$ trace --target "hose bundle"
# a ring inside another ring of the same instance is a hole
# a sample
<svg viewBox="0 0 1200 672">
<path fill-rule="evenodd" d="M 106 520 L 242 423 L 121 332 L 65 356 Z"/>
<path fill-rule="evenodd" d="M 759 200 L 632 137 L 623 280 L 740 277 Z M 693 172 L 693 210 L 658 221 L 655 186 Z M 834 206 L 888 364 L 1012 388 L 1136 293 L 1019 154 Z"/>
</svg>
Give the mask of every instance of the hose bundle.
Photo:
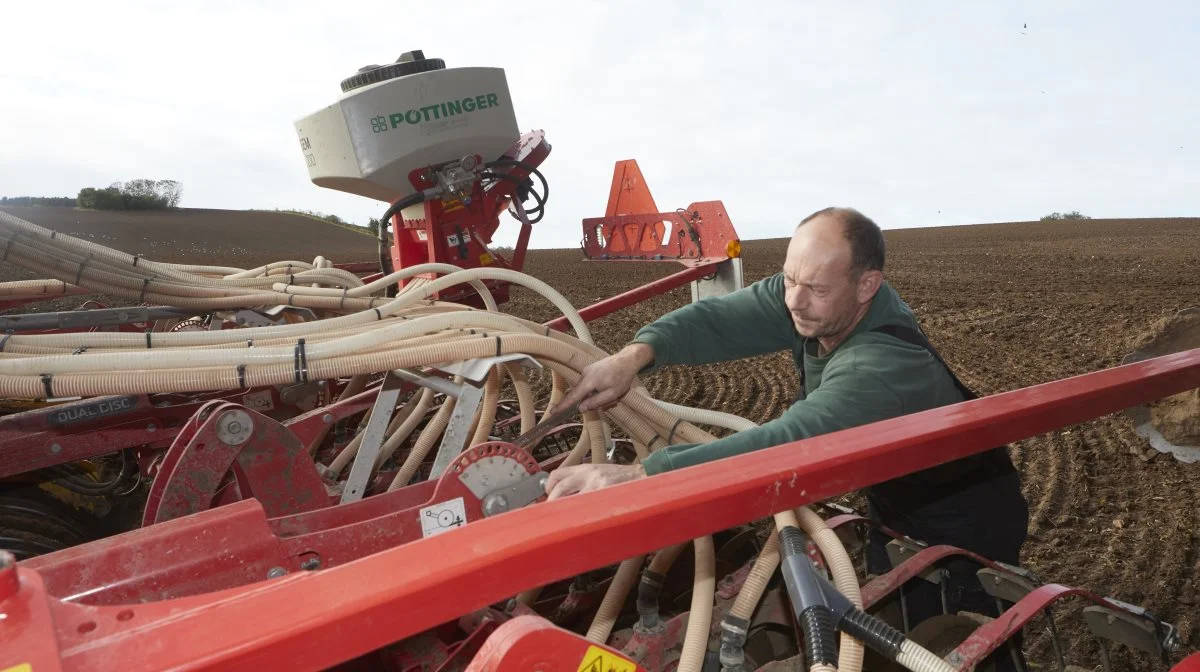
<svg viewBox="0 0 1200 672">
<path fill-rule="evenodd" d="M 473 359 L 520 353 L 533 358 L 553 374 L 552 403 L 577 382 L 584 368 L 609 354 L 594 345 L 586 325 L 567 298 L 537 278 L 506 269 L 462 269 L 442 263 L 404 268 L 366 285 L 319 256 L 313 263 L 284 260 L 252 269 L 158 263 L 53 232 L 0 211 L 0 258 L 55 280 L 0 284 L 0 296 L 30 295 L 73 286 L 117 296 L 203 310 L 283 304 L 327 310 L 334 317 L 292 324 L 223 330 L 144 333 L 95 332 L 6 336 L 0 346 L 0 397 L 31 398 L 214 391 L 350 378 L 345 397 L 362 389 L 370 375 L 398 369 L 424 370 Z M 717 438 L 699 425 L 744 430 L 756 424 L 734 415 L 674 405 L 653 398 L 638 384 L 611 409 L 584 413 L 582 434 L 563 464 L 608 461 L 605 448 L 614 423 L 631 439 L 639 460 L 666 445 L 666 435 L 687 443 L 707 443 Z M 407 486 L 446 428 L 455 404 L 450 396 L 435 411 L 433 390 L 425 389 L 389 413 L 384 443 L 373 469 L 392 459 L 425 421 L 387 489 Z M 679 671 L 697 672 L 706 660 L 715 588 L 715 554 L 711 536 L 693 540 L 696 572 L 690 615 Z M 747 622 L 781 560 L 781 544 L 772 542 L 764 549 L 722 627 L 721 660 L 727 669 L 738 669 Z M 853 566 L 835 534 L 810 509 L 776 515 L 779 530 L 799 529 L 814 540 L 832 569 L 837 591 L 857 609 L 863 607 Z M 482 281 L 492 279 L 524 286 L 553 303 L 567 317 L 575 336 L 499 311 Z M 523 433 L 537 423 L 529 383 L 519 365 L 496 365 L 487 378 L 484 402 L 474 417 L 470 443 L 488 441 L 503 377 L 511 380 L 517 391 Z M 862 644 L 843 630 L 836 650 L 828 616 L 816 609 L 805 613 L 821 655 L 814 668 L 857 672 L 862 666 Z M 622 562 L 587 636 L 604 643 L 643 566 L 642 556 Z M 680 544 L 657 555 L 650 566 L 638 604 L 644 624 L 657 623 L 657 596 L 654 589 L 684 547 Z M 485 310 L 430 299 L 436 292 L 467 283 L 484 297 Z M 945 669 L 906 642 L 896 656 L 911 669 Z M 335 479 L 357 455 L 361 433 L 322 469 Z M 383 296 L 388 287 L 419 274 L 442 274 L 438 279 L 410 282 L 394 299 Z M 790 533 L 782 547 L 794 556 L 797 536 Z M 517 597 L 531 605 L 537 590 Z"/>
</svg>

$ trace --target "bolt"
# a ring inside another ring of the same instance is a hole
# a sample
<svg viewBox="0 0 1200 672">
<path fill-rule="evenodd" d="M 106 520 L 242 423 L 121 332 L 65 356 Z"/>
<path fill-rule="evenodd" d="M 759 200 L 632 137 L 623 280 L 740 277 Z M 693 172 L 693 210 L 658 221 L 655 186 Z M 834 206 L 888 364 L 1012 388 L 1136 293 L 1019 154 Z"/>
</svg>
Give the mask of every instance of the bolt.
<svg viewBox="0 0 1200 672">
<path fill-rule="evenodd" d="M 120 321 L 124 321 L 128 319 L 128 313 L 124 311 L 118 313 L 118 318 Z"/>
<path fill-rule="evenodd" d="M 240 434 L 242 431 L 242 427 L 240 423 L 236 421 L 231 421 L 227 427 L 227 431 L 233 434 Z"/>
<path fill-rule="evenodd" d="M 310 571 L 320 568 L 320 561 L 318 557 L 313 557 L 303 561 L 300 565 L 301 569 Z"/>
<path fill-rule="evenodd" d="M 323 423 L 327 424 L 331 424 L 334 420 L 333 414 L 327 413 L 322 416 Z"/>
<path fill-rule="evenodd" d="M 62 451 L 62 447 L 59 443 L 56 443 L 52 444 L 51 449 L 52 453 L 57 454 L 61 452 Z"/>
<path fill-rule="evenodd" d="M 275 578 L 279 578 L 287 574 L 287 570 L 281 567 L 273 567 L 267 572 L 267 577 L 271 579 Z"/>
<path fill-rule="evenodd" d="M 156 425 L 153 423 L 149 423 L 146 428 L 147 433 L 152 433 L 156 431 Z"/>
<path fill-rule="evenodd" d="M 20 585 L 18 576 L 16 570 L 16 560 L 14 555 L 7 551 L 0 551 L 0 602 L 14 595 L 19 591 Z"/>
</svg>

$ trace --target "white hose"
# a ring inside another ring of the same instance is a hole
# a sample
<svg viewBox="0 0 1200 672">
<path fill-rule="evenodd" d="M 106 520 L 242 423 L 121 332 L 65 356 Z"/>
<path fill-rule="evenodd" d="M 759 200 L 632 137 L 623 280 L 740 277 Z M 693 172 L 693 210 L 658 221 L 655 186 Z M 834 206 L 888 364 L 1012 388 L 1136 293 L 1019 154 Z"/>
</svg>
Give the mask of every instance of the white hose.
<svg viewBox="0 0 1200 672">
<path fill-rule="evenodd" d="M 906 638 L 901 645 L 901 650 L 895 662 L 914 672 L 958 672 L 957 669 L 941 658 Z"/>
</svg>

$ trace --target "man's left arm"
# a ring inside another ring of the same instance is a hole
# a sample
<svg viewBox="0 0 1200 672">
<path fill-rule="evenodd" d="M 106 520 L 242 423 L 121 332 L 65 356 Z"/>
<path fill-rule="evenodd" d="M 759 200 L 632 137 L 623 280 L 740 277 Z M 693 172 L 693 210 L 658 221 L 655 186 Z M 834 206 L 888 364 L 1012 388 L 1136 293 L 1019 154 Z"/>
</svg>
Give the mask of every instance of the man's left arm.
<svg viewBox="0 0 1200 672">
<path fill-rule="evenodd" d="M 643 463 L 646 474 L 651 475 L 712 461 L 902 415 L 902 401 L 879 375 L 857 371 L 851 362 L 846 365 L 826 370 L 819 387 L 804 400 L 795 403 L 777 419 L 706 444 L 686 444 L 671 446 L 655 451 Z"/>
</svg>

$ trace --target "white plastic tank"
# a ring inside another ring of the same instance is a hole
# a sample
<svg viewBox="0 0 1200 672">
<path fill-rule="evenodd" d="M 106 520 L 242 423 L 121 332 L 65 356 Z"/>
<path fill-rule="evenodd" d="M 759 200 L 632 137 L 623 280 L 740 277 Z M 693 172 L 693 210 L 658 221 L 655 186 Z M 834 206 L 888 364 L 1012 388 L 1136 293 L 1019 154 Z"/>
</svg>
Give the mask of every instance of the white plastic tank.
<svg viewBox="0 0 1200 672">
<path fill-rule="evenodd" d="M 420 51 L 407 52 L 394 63 L 381 66 L 367 66 L 342 82 L 343 96 L 335 103 L 294 123 L 311 181 L 319 186 L 360 195 L 392 203 L 415 192 L 407 176 L 412 170 L 478 153 L 486 162 L 499 157 L 521 137 L 503 69 L 480 67 L 446 68 L 442 59 L 426 59 Z"/>
</svg>

